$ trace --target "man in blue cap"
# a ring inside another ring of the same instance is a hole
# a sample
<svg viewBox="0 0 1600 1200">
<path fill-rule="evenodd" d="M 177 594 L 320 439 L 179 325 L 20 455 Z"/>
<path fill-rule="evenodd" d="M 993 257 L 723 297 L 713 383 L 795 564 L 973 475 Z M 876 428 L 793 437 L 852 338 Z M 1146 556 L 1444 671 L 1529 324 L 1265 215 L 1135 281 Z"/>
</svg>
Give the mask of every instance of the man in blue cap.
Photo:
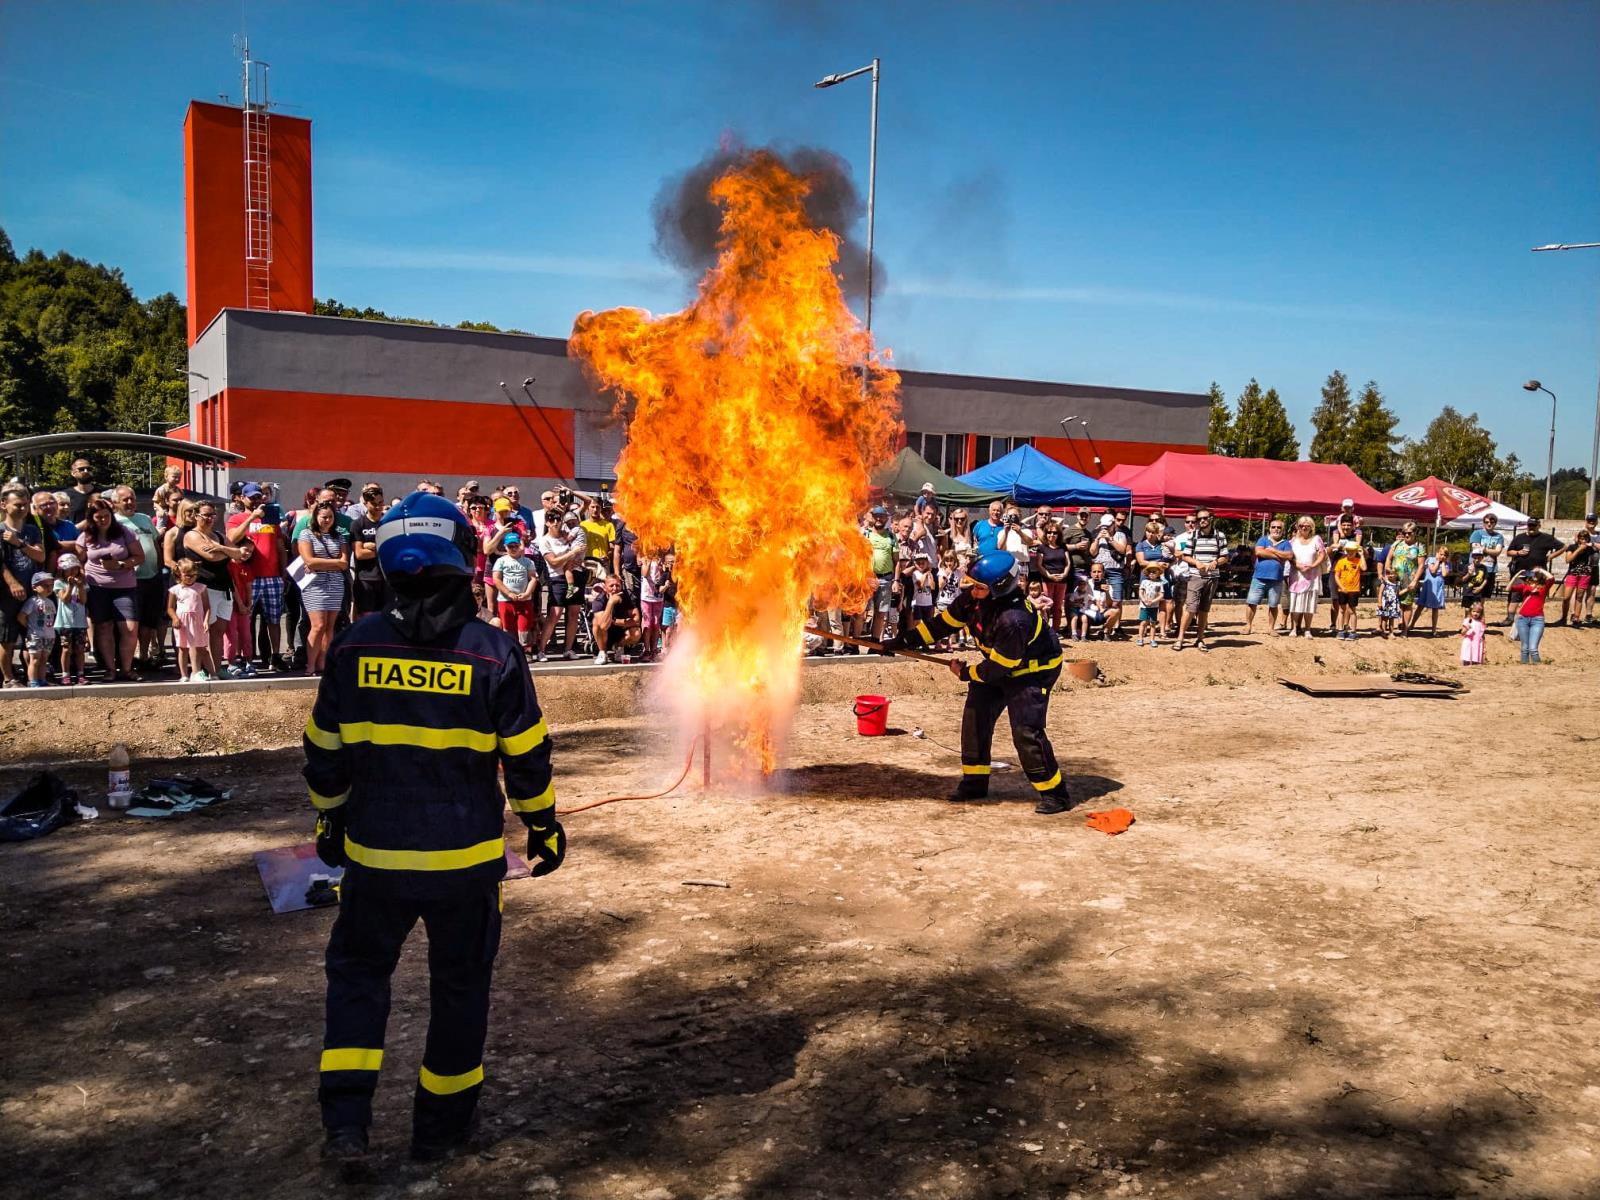
<svg viewBox="0 0 1600 1200">
<path fill-rule="evenodd" d="M 325 955 L 328 987 L 319 1094 L 326 1137 L 323 1156 L 354 1173 L 367 1152 L 372 1100 L 382 1062 L 392 974 L 409 931 L 420 919 L 428 931 L 432 1009 L 415 1095 L 411 1155 L 422 1162 L 442 1158 L 466 1145 L 482 1082 L 491 975 L 501 927 L 505 803 L 528 826 L 533 875 L 545 875 L 562 865 L 566 837 L 555 817 L 550 741 L 522 650 L 514 637 L 479 620 L 470 584 L 477 535 L 456 506 L 438 496 L 414 492 L 383 517 L 376 534 L 377 558 L 394 594 L 384 609 L 361 618 L 332 643 L 304 739 L 305 777 L 318 818 L 317 854 L 331 866 L 345 865 L 340 908 Z"/>
<path fill-rule="evenodd" d="M 1060 677 L 1062 656 L 1059 638 L 1029 601 L 1019 582 L 1019 560 L 1010 552 L 992 551 L 973 561 L 957 599 L 930 619 L 901 631 L 886 647 L 922 649 L 965 628 L 985 657 L 976 664 L 952 660 L 951 670 L 969 686 L 961 730 L 962 779 L 951 799 L 956 802 L 982 799 L 988 795 L 993 731 L 1002 710 L 1009 713 L 1012 736 L 1024 773 L 1039 794 L 1035 812 L 1049 816 L 1067 811 L 1074 805 L 1045 730 L 1050 692 Z"/>
</svg>

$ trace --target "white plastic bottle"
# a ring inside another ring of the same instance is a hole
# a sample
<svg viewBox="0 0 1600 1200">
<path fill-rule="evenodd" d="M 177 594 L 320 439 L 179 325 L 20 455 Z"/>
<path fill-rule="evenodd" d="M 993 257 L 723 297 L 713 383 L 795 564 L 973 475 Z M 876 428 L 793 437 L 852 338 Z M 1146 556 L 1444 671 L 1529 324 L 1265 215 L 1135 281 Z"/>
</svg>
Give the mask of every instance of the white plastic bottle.
<svg viewBox="0 0 1600 1200">
<path fill-rule="evenodd" d="M 108 806 L 114 809 L 126 809 L 130 804 L 132 796 L 130 764 L 130 756 L 124 744 L 119 742 L 113 748 L 108 757 L 108 783 L 107 800 Z"/>
</svg>

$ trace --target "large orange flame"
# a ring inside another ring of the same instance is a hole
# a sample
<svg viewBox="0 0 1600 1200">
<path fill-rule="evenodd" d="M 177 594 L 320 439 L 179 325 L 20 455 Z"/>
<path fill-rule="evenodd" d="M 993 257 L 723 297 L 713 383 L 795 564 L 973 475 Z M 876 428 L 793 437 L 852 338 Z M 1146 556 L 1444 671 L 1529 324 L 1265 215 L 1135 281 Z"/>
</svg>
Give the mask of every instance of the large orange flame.
<svg viewBox="0 0 1600 1200">
<path fill-rule="evenodd" d="M 616 393 L 618 414 L 627 418 L 627 443 L 617 467 L 619 506 L 646 547 L 675 547 L 683 630 L 667 668 L 668 681 L 693 715 L 708 710 L 772 771 L 780 738 L 798 697 L 801 635 L 808 597 L 864 605 L 873 583 L 868 546 L 855 524 L 869 491 L 868 469 L 889 455 L 897 428 L 899 378 L 850 312 L 835 272 L 839 238 L 808 223 L 803 202 L 809 185 L 769 152 L 756 150 L 714 181 L 709 196 L 723 209 L 717 261 L 701 281 L 693 304 L 659 320 L 636 308 L 579 315 L 568 345 L 598 384 Z"/>
</svg>

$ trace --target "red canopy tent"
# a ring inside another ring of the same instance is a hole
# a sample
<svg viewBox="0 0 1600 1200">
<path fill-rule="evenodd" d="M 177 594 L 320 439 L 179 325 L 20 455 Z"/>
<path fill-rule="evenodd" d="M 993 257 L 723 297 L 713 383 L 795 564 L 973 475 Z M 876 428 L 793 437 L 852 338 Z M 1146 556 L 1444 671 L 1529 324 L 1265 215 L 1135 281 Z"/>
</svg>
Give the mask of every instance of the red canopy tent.
<svg viewBox="0 0 1600 1200">
<path fill-rule="evenodd" d="M 1118 465 L 1105 473 L 1103 481 L 1131 489 L 1135 511 L 1184 512 L 1206 506 L 1219 516 L 1246 517 L 1278 512 L 1321 517 L 1338 512 L 1344 498 L 1354 500 L 1354 510 L 1365 524 L 1399 524 L 1422 516 L 1415 506 L 1399 502 L 1367 485 L 1348 466 L 1168 452 L 1147 466 Z"/>
</svg>

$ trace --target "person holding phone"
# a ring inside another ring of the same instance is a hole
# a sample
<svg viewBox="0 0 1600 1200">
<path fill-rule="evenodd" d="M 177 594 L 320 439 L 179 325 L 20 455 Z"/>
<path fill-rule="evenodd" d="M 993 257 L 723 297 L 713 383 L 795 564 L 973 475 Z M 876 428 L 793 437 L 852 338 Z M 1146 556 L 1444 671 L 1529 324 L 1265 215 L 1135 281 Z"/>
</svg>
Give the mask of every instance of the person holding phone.
<svg viewBox="0 0 1600 1200">
<path fill-rule="evenodd" d="M 281 654 L 281 622 L 284 610 L 287 537 L 284 532 L 282 506 L 269 498 L 261 484 L 252 481 L 244 484 L 239 495 L 246 510 L 228 519 L 227 526 L 230 536 L 240 528 L 255 550 L 246 566 L 249 579 L 249 618 L 252 623 L 258 618 L 266 630 L 271 664 L 281 669 L 286 667 Z M 246 662 L 245 674 L 254 674 L 253 663 Z M 252 631 L 249 638 L 252 649 L 258 642 Z"/>
</svg>

